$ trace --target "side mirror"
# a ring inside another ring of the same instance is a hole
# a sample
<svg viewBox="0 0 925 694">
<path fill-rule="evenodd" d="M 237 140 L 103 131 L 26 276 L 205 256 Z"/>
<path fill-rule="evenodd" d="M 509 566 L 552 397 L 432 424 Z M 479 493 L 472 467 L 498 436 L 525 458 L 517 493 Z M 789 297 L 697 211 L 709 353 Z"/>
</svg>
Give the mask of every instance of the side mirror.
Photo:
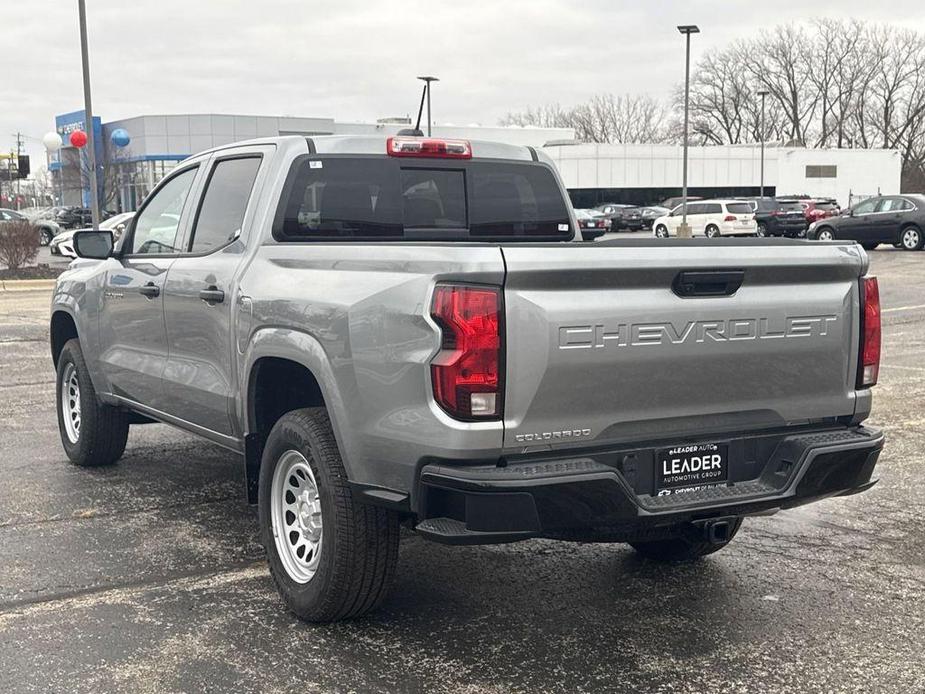
<svg viewBox="0 0 925 694">
<path fill-rule="evenodd" d="M 111 256 L 114 246 L 113 234 L 109 231 L 81 231 L 75 233 L 73 239 L 74 252 L 79 258 L 98 259 L 105 259 Z"/>
</svg>

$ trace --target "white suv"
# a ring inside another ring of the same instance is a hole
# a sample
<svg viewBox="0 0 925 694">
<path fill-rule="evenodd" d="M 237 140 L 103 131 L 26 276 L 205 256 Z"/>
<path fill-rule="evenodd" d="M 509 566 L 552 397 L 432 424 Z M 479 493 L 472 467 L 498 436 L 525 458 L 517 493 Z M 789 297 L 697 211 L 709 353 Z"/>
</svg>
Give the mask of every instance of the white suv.
<svg viewBox="0 0 925 694">
<path fill-rule="evenodd" d="M 687 221 L 691 228 L 693 236 L 705 236 L 710 237 L 740 235 L 757 235 L 757 227 L 751 207 L 747 202 L 734 200 L 704 200 L 687 203 Z M 682 205 L 677 205 L 669 214 L 656 219 L 652 226 L 655 237 L 664 238 L 676 235 L 682 220 Z"/>
</svg>

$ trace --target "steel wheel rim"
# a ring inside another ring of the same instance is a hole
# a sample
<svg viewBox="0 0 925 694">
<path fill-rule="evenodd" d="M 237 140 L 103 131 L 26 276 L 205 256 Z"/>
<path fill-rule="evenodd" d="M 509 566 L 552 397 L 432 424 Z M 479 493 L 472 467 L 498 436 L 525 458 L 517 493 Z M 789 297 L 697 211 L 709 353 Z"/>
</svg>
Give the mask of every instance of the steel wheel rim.
<svg viewBox="0 0 925 694">
<path fill-rule="evenodd" d="M 62 417 L 66 434 L 71 444 L 76 444 L 79 440 L 81 421 L 80 388 L 76 367 L 73 363 L 68 363 L 62 376 L 61 389 L 61 399 Z"/>
<path fill-rule="evenodd" d="M 293 581 L 303 584 L 309 582 L 316 573 L 322 549 L 323 527 L 320 492 L 308 461 L 298 450 L 288 450 L 281 455 L 275 469 L 271 486 L 271 522 L 277 553 L 287 574 Z"/>
<path fill-rule="evenodd" d="M 918 245 L 919 241 L 919 234 L 916 230 L 912 229 L 907 229 L 903 234 L 903 244 L 905 248 L 910 249 L 914 249 Z"/>
<path fill-rule="evenodd" d="M 824 241 L 830 241 L 834 239 L 833 233 L 828 230 L 824 230 L 819 232 L 818 239 Z"/>
</svg>

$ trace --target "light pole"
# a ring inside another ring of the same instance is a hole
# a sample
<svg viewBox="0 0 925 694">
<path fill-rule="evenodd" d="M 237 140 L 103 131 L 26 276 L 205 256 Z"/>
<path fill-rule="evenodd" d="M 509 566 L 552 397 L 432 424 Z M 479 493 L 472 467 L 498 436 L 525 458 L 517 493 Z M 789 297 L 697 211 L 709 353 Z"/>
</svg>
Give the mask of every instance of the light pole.
<svg viewBox="0 0 925 694">
<path fill-rule="evenodd" d="M 685 84 L 684 105 L 683 157 L 682 190 L 682 222 L 677 233 L 677 237 L 691 238 L 691 230 L 687 222 L 687 208 L 688 156 L 689 106 L 689 84 L 690 62 L 690 50 L 691 34 L 701 32 L 696 25 L 682 25 L 677 27 L 680 33 L 686 36 Z"/>
<path fill-rule="evenodd" d="M 765 139 L 766 135 L 765 124 L 765 104 L 766 98 L 769 93 L 766 89 L 758 90 L 758 94 L 761 98 L 760 129 L 760 144 L 761 148 L 760 165 L 760 197 L 764 197 L 764 181 L 765 159 Z"/>
<path fill-rule="evenodd" d="M 432 76 L 419 76 L 418 79 L 425 82 L 426 86 L 427 114 L 427 137 L 431 136 L 432 121 L 431 112 L 431 83 L 434 82 L 439 81 L 439 78 Z"/>
<path fill-rule="evenodd" d="M 98 230 L 100 221 L 99 199 L 98 194 L 94 127 L 91 97 L 85 4 L 85 0 L 78 0 L 83 84 L 85 105 L 85 124 L 88 149 L 87 153 L 90 172 L 91 204 L 92 225 L 94 230 Z"/>
</svg>

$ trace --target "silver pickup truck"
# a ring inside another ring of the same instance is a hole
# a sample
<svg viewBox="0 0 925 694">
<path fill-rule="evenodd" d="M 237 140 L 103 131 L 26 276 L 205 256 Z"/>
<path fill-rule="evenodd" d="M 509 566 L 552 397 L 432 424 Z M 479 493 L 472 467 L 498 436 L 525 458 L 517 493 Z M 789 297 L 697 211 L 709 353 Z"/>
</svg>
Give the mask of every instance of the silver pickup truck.
<svg viewBox="0 0 925 694">
<path fill-rule="evenodd" d="M 271 573 L 288 608 L 306 620 L 329 621 L 360 615 L 382 602 L 395 571 L 402 523 L 427 539 L 450 544 L 498 543 L 532 538 L 629 543 L 646 557 L 672 561 L 692 559 L 724 547 L 749 515 L 768 514 L 827 497 L 868 489 L 884 436 L 861 424 L 869 415 L 880 355 L 879 295 L 863 249 L 853 243 L 762 239 L 631 239 L 579 244 L 576 220 L 552 161 L 534 148 L 416 137 L 290 137 L 234 144 L 205 152 L 181 162 L 146 199 L 115 249 L 110 232 L 80 232 L 73 238 L 78 258 L 61 277 L 53 296 L 50 333 L 62 443 L 69 459 L 79 466 L 113 465 L 123 453 L 129 426 L 157 421 L 192 432 L 241 455 L 248 498 L 256 503 Z"/>
</svg>

